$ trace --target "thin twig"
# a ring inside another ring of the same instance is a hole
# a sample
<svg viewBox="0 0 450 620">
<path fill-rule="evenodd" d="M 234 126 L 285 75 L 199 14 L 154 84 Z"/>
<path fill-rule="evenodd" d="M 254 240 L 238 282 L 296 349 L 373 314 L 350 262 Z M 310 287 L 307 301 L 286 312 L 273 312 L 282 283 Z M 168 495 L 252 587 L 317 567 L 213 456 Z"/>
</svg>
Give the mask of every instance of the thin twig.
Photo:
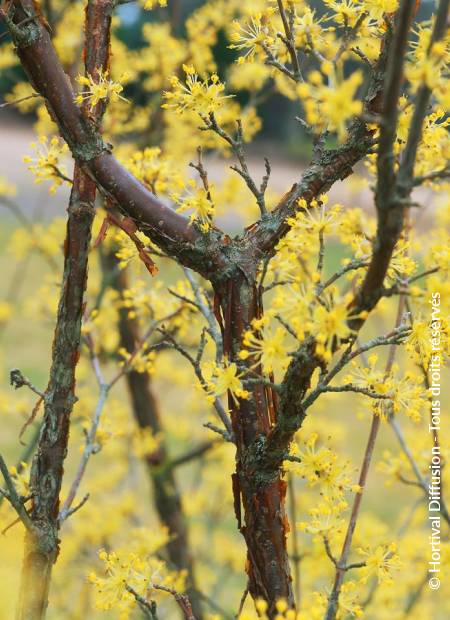
<svg viewBox="0 0 450 620">
<path fill-rule="evenodd" d="M 189 599 L 187 595 L 178 592 L 174 589 L 169 587 L 157 584 L 151 584 L 154 589 L 163 591 L 168 593 L 172 595 L 185 616 L 186 620 L 195 620 L 195 617 L 193 613 L 191 604 Z"/>
<path fill-rule="evenodd" d="M 2 455 L 0 453 L 0 470 L 3 476 L 7 490 L 6 494 L 3 490 L 2 494 L 10 503 L 15 510 L 19 518 L 25 526 L 27 530 L 32 531 L 33 527 L 32 521 L 24 505 L 23 501 L 19 496 L 17 492 L 13 481 Z"/>
</svg>

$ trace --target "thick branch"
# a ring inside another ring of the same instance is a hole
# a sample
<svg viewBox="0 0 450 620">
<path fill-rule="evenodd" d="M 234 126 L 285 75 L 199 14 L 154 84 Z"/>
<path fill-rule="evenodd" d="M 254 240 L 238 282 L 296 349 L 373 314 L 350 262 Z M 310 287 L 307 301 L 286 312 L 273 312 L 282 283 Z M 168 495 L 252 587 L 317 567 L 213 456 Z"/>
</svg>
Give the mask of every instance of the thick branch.
<svg viewBox="0 0 450 620">
<path fill-rule="evenodd" d="M 394 169 L 394 144 L 396 137 L 398 118 L 398 105 L 403 77 L 403 69 L 411 24 L 416 4 L 411 0 L 405 0 L 400 7 L 396 21 L 396 31 L 393 47 L 393 53 L 389 60 L 383 109 L 383 120 L 380 130 L 380 139 L 377 162 L 377 176 L 376 203 L 378 218 L 377 232 L 371 261 L 366 276 L 360 289 L 351 305 L 356 315 L 363 310 L 372 310 L 383 294 L 383 284 L 395 246 L 403 229 L 405 210 L 408 206 L 412 189 L 414 184 L 413 173 L 424 120 L 432 91 L 424 84 L 419 88 L 406 145 L 397 175 Z M 439 6 L 430 46 L 445 34 L 445 22 L 449 7 L 449 0 L 442 0 Z M 363 322 L 359 319 L 353 322 L 353 327 L 359 327 Z"/>
<path fill-rule="evenodd" d="M 31 19 L 35 13 L 32 0 L 14 0 L 12 17 L 7 24 L 13 38 L 19 58 L 35 90 L 45 98 L 50 115 L 58 125 L 61 134 L 68 144 L 75 159 L 102 191 L 116 201 L 125 214 L 136 222 L 137 226 L 167 253 L 175 255 L 186 265 L 203 272 L 207 269 L 203 259 L 207 253 L 211 254 L 210 244 L 223 236 L 216 230 L 212 230 L 208 235 L 200 232 L 187 218 L 177 213 L 158 199 L 132 176 L 111 154 L 111 146 L 104 143 L 92 122 L 87 119 L 75 102 L 73 90 L 54 49 L 48 32 L 38 17 Z M 102 0 L 103 16 L 109 16 L 113 2 Z M 24 19 L 29 19 L 24 26 Z"/>
<path fill-rule="evenodd" d="M 360 119 L 355 119 L 349 130 L 349 135 L 347 141 L 337 149 L 325 150 L 318 157 L 314 157 L 299 182 L 295 184 L 288 193 L 284 195 L 277 207 L 269 214 L 247 229 L 246 235 L 259 249 L 262 254 L 272 254 L 277 243 L 290 229 L 285 219 L 295 214 L 298 207 L 298 200 L 302 198 L 308 203 L 314 198 L 328 191 L 336 181 L 345 179 L 353 172 L 353 168 L 369 151 L 373 146 L 373 131 Z M 378 114 L 381 109 L 381 103 L 387 59 L 390 53 L 391 33 L 388 29 L 382 43 L 380 55 L 376 66 L 373 71 L 367 94 L 364 103 L 364 112 L 371 115 Z"/>
<path fill-rule="evenodd" d="M 31 467 L 30 488 L 32 500 L 30 515 L 34 530 L 27 532 L 19 602 L 18 620 L 40 620 L 45 618 L 52 566 L 59 552 L 58 528 L 59 498 L 63 474 L 63 466 L 67 451 L 70 418 L 75 400 L 75 371 L 79 356 L 84 296 L 87 278 L 87 268 L 92 225 L 94 217 L 95 185 L 76 164 L 68 211 L 67 230 L 64 251 L 64 269 L 53 346 L 49 383 L 44 396 L 44 417 L 37 450 Z M 90 0 L 86 12 L 86 72 L 93 74 L 95 67 L 108 68 L 112 0 Z M 21 34 L 13 33 L 16 42 L 27 56 L 30 52 L 29 42 L 39 30 L 35 22 L 30 22 L 25 29 L 31 39 L 23 39 Z M 99 107 L 92 113 L 99 123 L 103 109 Z M 57 84 L 49 83 L 47 87 L 56 95 Z M 35 67 L 40 67 L 39 61 L 35 58 Z M 29 17 L 32 13 L 32 7 L 28 12 Z M 24 14 L 22 10 L 15 14 Z"/>
</svg>

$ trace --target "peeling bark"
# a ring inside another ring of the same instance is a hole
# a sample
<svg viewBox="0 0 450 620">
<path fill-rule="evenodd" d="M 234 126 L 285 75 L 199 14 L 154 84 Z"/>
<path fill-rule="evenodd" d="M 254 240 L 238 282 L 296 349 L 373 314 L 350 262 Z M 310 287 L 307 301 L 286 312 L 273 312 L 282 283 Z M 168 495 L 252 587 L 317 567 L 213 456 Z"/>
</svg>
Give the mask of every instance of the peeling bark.
<svg viewBox="0 0 450 620">
<path fill-rule="evenodd" d="M 289 528 L 285 510 L 286 483 L 282 478 L 279 468 L 272 469 L 268 476 L 260 466 L 259 447 L 263 447 L 276 416 L 276 396 L 271 389 L 262 385 L 254 385 L 250 400 L 240 400 L 237 407 L 231 397 L 229 403 L 236 443 L 236 471 L 233 477 L 233 488 L 235 509 L 238 526 L 247 544 L 247 560 L 246 569 L 249 580 L 249 592 L 253 598 L 262 598 L 268 602 L 270 619 L 276 616 L 275 602 L 282 597 L 293 608 L 294 602 L 286 538 Z M 235 359 L 241 347 L 243 333 L 249 326 L 252 320 L 261 316 L 262 312 L 260 292 L 253 277 L 238 272 L 235 277 L 216 289 L 217 300 L 220 305 L 219 321 L 222 329 L 224 352 L 231 361 Z"/>
<path fill-rule="evenodd" d="M 75 179 L 69 204 L 64 269 L 52 355 L 52 363 L 49 383 L 44 398 L 44 418 L 38 446 L 31 468 L 30 489 L 33 499 L 30 515 L 34 531 L 26 533 L 25 548 L 19 602 L 18 620 L 39 620 L 45 618 L 52 566 L 59 552 L 58 526 L 59 498 L 63 473 L 63 464 L 67 451 L 70 417 L 75 400 L 75 371 L 79 356 L 80 337 L 84 290 L 86 286 L 88 254 L 94 210 L 92 199 L 92 187 L 81 174 Z"/>
<path fill-rule="evenodd" d="M 30 486 L 32 504 L 30 515 L 34 528 L 26 534 L 24 555 L 17 620 L 44 620 L 47 609 L 52 567 L 57 558 L 59 550 L 59 499 L 63 474 L 63 465 L 67 452 L 70 418 L 75 400 L 75 371 L 79 356 L 82 318 L 87 277 L 88 259 L 92 225 L 95 213 L 94 206 L 97 185 L 75 164 L 73 184 L 69 202 L 66 238 L 64 248 L 64 269 L 52 353 L 52 360 L 49 383 L 44 398 L 44 417 L 36 454 L 31 467 Z M 92 74 L 97 67 L 108 68 L 110 47 L 109 43 L 112 0 L 94 0 L 89 2 L 86 11 L 87 32 L 85 58 L 86 72 Z M 104 111 L 103 105 L 90 112 L 91 122 L 99 123 Z"/>
</svg>

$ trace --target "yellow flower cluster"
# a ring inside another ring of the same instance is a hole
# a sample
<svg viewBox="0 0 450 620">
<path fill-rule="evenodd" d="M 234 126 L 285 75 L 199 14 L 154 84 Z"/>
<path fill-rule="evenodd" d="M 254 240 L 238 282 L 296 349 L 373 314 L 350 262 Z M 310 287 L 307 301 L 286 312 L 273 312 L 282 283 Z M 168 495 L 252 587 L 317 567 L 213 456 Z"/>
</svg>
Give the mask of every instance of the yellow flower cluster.
<svg viewBox="0 0 450 620">
<path fill-rule="evenodd" d="M 269 608 L 267 602 L 263 599 L 257 599 L 255 602 L 255 611 L 244 611 L 239 615 L 238 620 L 268 620 L 269 618 L 268 612 Z M 273 617 L 273 620 L 298 620 L 299 616 L 295 610 L 291 609 L 285 599 L 279 599 L 275 605 L 276 613 Z"/>
<path fill-rule="evenodd" d="M 177 205 L 177 211 L 181 213 L 190 212 L 190 219 L 191 223 L 196 222 L 203 232 L 207 232 L 211 226 L 215 211 L 215 207 L 211 197 L 212 187 L 208 191 L 203 187 L 198 187 L 193 179 L 187 182 L 184 194 L 171 196 Z"/>
<path fill-rule="evenodd" d="M 368 359 L 368 366 L 353 363 L 353 372 L 344 378 L 344 383 L 351 383 L 356 386 L 364 388 L 381 395 L 380 399 L 372 399 L 372 409 L 375 414 L 379 415 L 381 419 L 386 421 L 390 415 L 402 412 L 416 422 L 421 420 L 424 407 L 427 401 L 427 394 L 421 378 L 409 372 L 405 373 L 402 378 L 397 377 L 398 366 L 394 365 L 391 371 L 387 373 L 377 369 L 378 355 L 371 355 Z"/>
<path fill-rule="evenodd" d="M 273 10 L 263 14 L 259 13 L 250 17 L 249 21 L 244 25 L 238 21 L 234 22 L 234 29 L 230 36 L 232 43 L 229 48 L 244 52 L 244 55 L 239 56 L 238 63 L 243 63 L 247 61 L 254 61 L 256 55 L 264 54 L 264 46 L 271 47 L 275 42 L 275 37 L 270 32 L 268 24 L 268 18 L 273 12 Z"/>
<path fill-rule="evenodd" d="M 144 40 L 149 44 L 137 53 L 136 64 L 136 69 L 146 75 L 143 83 L 144 87 L 150 91 L 158 91 L 167 86 L 167 81 L 170 76 L 177 73 L 181 65 L 186 59 L 188 52 L 185 41 L 174 37 L 171 32 L 170 24 L 166 23 L 147 23 L 143 25 L 142 33 Z"/>
<path fill-rule="evenodd" d="M 132 353 L 127 352 L 125 348 L 122 347 L 118 349 L 118 354 L 122 359 L 119 363 L 120 366 L 124 367 L 128 370 L 134 370 L 140 373 L 147 373 L 151 375 L 155 372 L 155 367 L 154 363 L 156 358 L 156 353 L 153 351 L 146 352 L 145 349 L 141 349 Z"/>
<path fill-rule="evenodd" d="M 414 93 L 423 83 L 436 92 L 438 100 L 444 105 L 445 96 L 448 96 L 444 78 L 446 70 L 450 61 L 450 35 L 447 30 L 446 35 L 440 40 L 435 42 L 430 46 L 433 24 L 430 22 L 420 23 L 416 30 L 416 38 L 412 46 L 412 51 L 409 64 L 407 65 L 406 74 L 411 84 L 411 88 Z"/>
<path fill-rule="evenodd" d="M 377 578 L 379 582 L 391 584 L 393 583 L 392 571 L 398 571 L 402 565 L 396 552 L 398 546 L 394 543 L 387 545 L 378 545 L 375 549 L 365 548 L 358 549 L 359 554 L 363 557 L 366 565 L 362 570 L 362 580 L 364 584 L 373 574 Z"/>
<path fill-rule="evenodd" d="M 287 367 L 288 359 L 286 348 L 286 335 L 285 330 L 281 327 L 273 329 L 267 316 L 262 318 L 253 320 L 250 329 L 245 332 L 243 339 L 243 347 L 239 354 L 239 358 L 243 360 L 251 359 L 254 362 L 251 368 L 255 368 L 261 364 L 262 369 L 265 374 L 273 372 L 280 367 Z"/>
<path fill-rule="evenodd" d="M 127 166 L 131 173 L 151 190 L 155 194 L 161 194 L 175 191 L 182 187 L 182 177 L 175 164 L 163 156 L 160 147 L 148 147 L 141 151 L 135 151 L 131 156 L 127 162 Z"/>
<path fill-rule="evenodd" d="M 35 224 L 29 228 L 16 228 L 12 234 L 9 241 L 8 250 L 17 260 L 21 260 L 31 252 L 37 252 L 51 260 L 58 257 L 62 256 L 62 247 L 64 242 L 65 230 L 65 222 L 63 218 L 55 218 L 48 224 Z"/>
<path fill-rule="evenodd" d="M 161 7 L 166 7 L 167 5 L 167 0 L 141 0 L 141 4 L 142 4 L 144 9 L 147 10 L 151 10 L 158 6 Z"/>
<path fill-rule="evenodd" d="M 358 492 L 360 490 L 359 486 L 353 483 L 349 471 L 349 462 L 340 462 L 336 453 L 328 447 L 324 446 L 317 447 L 318 434 L 314 432 L 307 439 L 302 442 L 301 447 L 296 443 L 291 444 L 290 455 L 300 459 L 300 463 L 289 461 L 285 461 L 284 466 L 287 471 L 291 471 L 306 480 L 309 487 L 319 486 L 321 490 L 321 495 L 331 500 L 341 499 L 346 491 Z"/>
<path fill-rule="evenodd" d="M 92 75 L 86 76 L 79 75 L 76 79 L 77 83 L 85 87 L 83 91 L 76 96 L 76 101 L 79 105 L 88 100 L 91 110 L 102 100 L 113 101 L 120 100 L 127 101 L 121 94 L 123 90 L 123 86 L 120 82 L 116 82 L 109 78 L 109 72 L 98 69 L 95 79 Z M 123 75 L 119 81 L 125 80 L 127 76 Z"/>
<path fill-rule="evenodd" d="M 23 157 L 24 163 L 29 164 L 28 169 L 35 175 L 35 183 L 39 184 L 46 180 L 51 182 L 49 190 L 52 194 L 56 192 L 57 188 L 63 184 L 68 184 L 67 171 L 65 164 L 63 162 L 65 157 L 68 152 L 68 148 L 66 144 L 61 142 L 59 138 L 54 136 L 50 140 L 45 136 L 40 136 L 39 141 L 31 144 L 31 148 L 36 151 L 36 156 L 34 157 L 28 155 Z"/>
<path fill-rule="evenodd" d="M 243 373 L 239 373 L 236 363 L 232 362 L 230 363 L 227 358 L 223 358 L 221 365 L 215 364 L 204 364 L 203 368 L 205 377 L 207 377 L 207 391 L 209 395 L 209 399 L 213 400 L 217 397 L 223 396 L 229 392 L 237 405 L 239 399 L 246 399 L 250 398 L 250 393 L 243 388 L 242 381 Z"/>
<path fill-rule="evenodd" d="M 194 111 L 200 114 L 205 115 L 215 112 L 223 106 L 224 101 L 231 97 L 231 95 L 224 95 L 225 86 L 219 79 L 218 74 L 213 74 L 208 80 L 201 80 L 192 65 L 183 65 L 183 69 L 186 75 L 186 81 L 184 84 L 177 76 L 173 76 L 170 81 L 173 90 L 164 92 L 164 97 L 166 101 L 161 107 L 168 109 L 174 109 L 177 113 L 182 114 L 187 111 Z"/>
<path fill-rule="evenodd" d="M 322 73 L 316 70 L 311 72 L 308 76 L 308 81 L 302 83 L 297 86 L 297 92 L 303 104 L 306 115 L 306 120 L 317 133 L 327 129 L 337 133 L 339 141 L 344 141 L 347 135 L 347 124 L 354 117 L 361 114 L 363 105 L 361 100 L 355 98 L 357 90 L 362 83 L 363 79 L 362 73 L 358 71 L 353 72 L 347 79 L 337 80 L 331 63 L 327 62 L 322 64 L 322 70 L 328 78 L 328 84 L 324 84 L 324 77 Z"/>
<path fill-rule="evenodd" d="M 343 302 L 339 303 L 337 302 L 329 307 L 319 304 L 315 306 L 312 317 L 312 321 L 308 328 L 310 332 L 316 334 L 316 354 L 326 361 L 331 361 L 334 348 L 339 348 L 342 341 L 349 338 L 352 332 L 348 324 L 348 320 L 355 317 L 351 315 L 348 309 L 348 303 L 351 298 L 344 298 Z"/>
<path fill-rule="evenodd" d="M 11 317 L 13 313 L 13 310 L 11 304 L 6 301 L 2 300 L 0 300 L 0 325 L 7 323 Z"/>
</svg>

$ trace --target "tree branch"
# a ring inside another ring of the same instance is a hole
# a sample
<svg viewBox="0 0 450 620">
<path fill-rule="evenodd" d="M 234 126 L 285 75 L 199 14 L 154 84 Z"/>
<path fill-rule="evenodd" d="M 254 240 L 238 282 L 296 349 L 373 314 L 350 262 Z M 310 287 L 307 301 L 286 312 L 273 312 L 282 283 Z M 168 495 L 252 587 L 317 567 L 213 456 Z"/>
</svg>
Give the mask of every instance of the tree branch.
<svg viewBox="0 0 450 620">
<path fill-rule="evenodd" d="M 343 180 L 353 172 L 353 166 L 361 160 L 369 152 L 373 145 L 373 130 L 369 129 L 363 119 L 355 119 L 349 130 L 349 137 L 343 145 L 335 149 L 323 150 L 318 158 L 314 157 L 298 183 L 294 184 L 290 191 L 285 194 L 277 206 L 269 215 L 255 223 L 247 229 L 243 238 L 256 246 L 263 255 L 272 255 L 277 242 L 289 231 L 289 226 L 286 221 L 287 217 L 293 216 L 298 208 L 298 202 L 302 197 L 308 203 L 321 194 L 326 193 L 337 180 Z M 379 59 L 374 69 L 364 102 L 364 112 L 371 115 L 380 113 L 387 59 L 390 54 L 392 32 L 388 29 L 383 39 Z"/>
<path fill-rule="evenodd" d="M 213 228 L 207 235 L 191 224 L 188 219 L 167 206 L 133 177 L 111 154 L 111 147 L 103 142 L 94 123 L 86 117 L 76 103 L 72 88 L 53 47 L 48 31 L 35 14 L 32 0 L 14 0 L 12 7 L 12 16 L 8 18 L 7 25 L 13 38 L 18 56 L 36 92 L 44 97 L 51 117 L 57 122 L 61 136 L 66 140 L 74 158 L 86 174 L 93 179 L 101 191 L 116 202 L 126 215 L 134 220 L 139 229 L 149 236 L 159 247 L 172 256 L 177 256 L 183 263 L 201 272 L 205 271 L 205 254 L 210 255 L 210 260 L 217 255 L 212 248 L 223 234 Z M 101 0 L 103 20 L 110 18 L 114 3 L 110 0 Z M 93 71 L 87 72 L 93 76 Z"/>
<path fill-rule="evenodd" d="M 19 603 L 18 619 L 42 618 L 46 609 L 52 568 L 59 551 L 59 500 L 68 441 L 71 414 L 75 400 L 75 371 L 78 362 L 91 230 L 94 215 L 95 185 L 75 163 L 74 180 L 69 203 L 65 246 L 64 269 L 54 338 L 49 382 L 44 399 L 44 417 L 37 450 L 31 469 L 30 486 L 32 501 L 30 516 L 34 526 L 26 537 Z M 12 5 L 12 21 L 8 19 L 7 24 L 11 31 L 20 57 L 29 61 L 27 68 L 33 82 L 40 85 L 48 96 L 58 102 L 55 109 L 49 103 L 49 110 L 55 119 L 60 106 L 68 106 L 66 111 L 76 124 L 76 133 L 83 127 L 90 128 L 81 110 L 75 106 L 69 82 L 57 61 L 47 30 L 35 17 L 23 28 L 14 24 L 34 15 L 34 4 L 17 1 Z M 86 73 L 93 75 L 96 67 L 107 71 L 109 60 L 109 47 L 112 0 L 89 0 L 86 12 L 86 34 L 85 53 Z M 101 105 L 91 113 L 98 123 L 104 109 Z M 40 72 L 45 64 L 49 70 L 48 81 Z"/>
</svg>

